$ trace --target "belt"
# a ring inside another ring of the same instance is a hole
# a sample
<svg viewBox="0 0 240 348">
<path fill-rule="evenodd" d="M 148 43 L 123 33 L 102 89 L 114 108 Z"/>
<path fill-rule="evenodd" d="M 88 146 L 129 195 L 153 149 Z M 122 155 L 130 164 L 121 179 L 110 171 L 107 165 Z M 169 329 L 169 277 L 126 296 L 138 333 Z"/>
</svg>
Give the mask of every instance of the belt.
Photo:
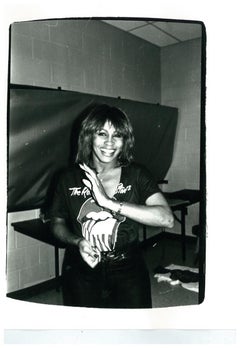
<svg viewBox="0 0 240 348">
<path fill-rule="evenodd" d="M 107 252 L 101 252 L 101 260 L 102 262 L 113 261 L 120 261 L 125 259 L 129 257 L 128 253 L 122 253 L 111 251 Z"/>
<path fill-rule="evenodd" d="M 127 259 L 131 257 L 132 255 L 136 253 L 137 249 L 136 243 L 135 245 L 129 246 L 124 250 L 115 250 L 111 251 L 101 252 L 101 260 L 102 262 L 111 261 L 119 261 Z"/>
</svg>

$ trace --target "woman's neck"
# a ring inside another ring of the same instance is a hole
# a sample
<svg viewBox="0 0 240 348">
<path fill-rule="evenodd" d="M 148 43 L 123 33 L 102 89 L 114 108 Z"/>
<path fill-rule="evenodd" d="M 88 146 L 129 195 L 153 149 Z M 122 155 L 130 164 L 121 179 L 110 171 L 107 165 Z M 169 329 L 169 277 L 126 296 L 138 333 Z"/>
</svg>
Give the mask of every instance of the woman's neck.
<svg viewBox="0 0 240 348">
<path fill-rule="evenodd" d="M 103 174 L 113 170 L 113 169 L 117 168 L 117 164 L 112 162 L 110 163 L 101 163 L 97 161 L 93 161 L 94 168 L 95 168 L 98 174 L 102 173 Z"/>
</svg>

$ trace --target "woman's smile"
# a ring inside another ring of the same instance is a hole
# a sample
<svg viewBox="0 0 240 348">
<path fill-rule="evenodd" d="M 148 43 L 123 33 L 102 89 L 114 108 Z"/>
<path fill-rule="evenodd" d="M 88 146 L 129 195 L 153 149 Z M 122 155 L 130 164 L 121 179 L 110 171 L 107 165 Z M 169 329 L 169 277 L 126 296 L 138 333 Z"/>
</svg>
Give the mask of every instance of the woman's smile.
<svg viewBox="0 0 240 348">
<path fill-rule="evenodd" d="M 114 149 L 108 149 L 102 148 L 101 151 L 104 156 L 110 157 L 114 155 L 115 151 Z"/>
</svg>

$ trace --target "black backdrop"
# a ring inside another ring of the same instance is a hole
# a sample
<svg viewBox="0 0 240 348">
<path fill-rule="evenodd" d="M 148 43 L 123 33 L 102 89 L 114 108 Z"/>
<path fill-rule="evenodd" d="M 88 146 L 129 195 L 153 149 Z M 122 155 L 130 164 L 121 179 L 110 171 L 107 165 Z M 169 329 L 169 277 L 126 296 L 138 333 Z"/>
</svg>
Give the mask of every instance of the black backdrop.
<svg viewBox="0 0 240 348">
<path fill-rule="evenodd" d="M 121 108 L 127 113 L 133 125 L 136 143 L 135 148 L 135 161 L 142 163 L 151 171 L 157 180 L 164 179 L 171 164 L 173 152 L 177 121 L 177 109 L 160 105 L 133 101 L 124 99 L 107 97 L 66 91 L 31 88 L 18 88 L 10 88 L 10 96 L 8 128 L 8 208 L 9 212 L 43 207 L 47 200 L 54 177 L 61 169 L 66 167 L 72 162 L 71 153 L 74 153 L 76 136 L 80 121 L 79 115 L 91 102 L 107 103 Z"/>
</svg>

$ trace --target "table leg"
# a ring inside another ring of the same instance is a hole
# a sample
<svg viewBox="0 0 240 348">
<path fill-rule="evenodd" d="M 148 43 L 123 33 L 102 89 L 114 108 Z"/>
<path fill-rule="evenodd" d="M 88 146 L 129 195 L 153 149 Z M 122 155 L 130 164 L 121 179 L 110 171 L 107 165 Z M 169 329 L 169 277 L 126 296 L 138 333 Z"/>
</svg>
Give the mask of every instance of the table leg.
<svg viewBox="0 0 240 348">
<path fill-rule="evenodd" d="M 59 287 L 59 250 L 57 246 L 54 247 L 55 251 L 55 276 L 57 284 L 56 285 L 56 289 L 58 292 L 60 288 Z"/>
<path fill-rule="evenodd" d="M 181 231 L 182 247 L 182 258 L 184 262 L 186 259 L 186 232 L 185 217 L 187 213 L 187 208 L 185 207 L 184 206 L 181 210 Z"/>
</svg>

